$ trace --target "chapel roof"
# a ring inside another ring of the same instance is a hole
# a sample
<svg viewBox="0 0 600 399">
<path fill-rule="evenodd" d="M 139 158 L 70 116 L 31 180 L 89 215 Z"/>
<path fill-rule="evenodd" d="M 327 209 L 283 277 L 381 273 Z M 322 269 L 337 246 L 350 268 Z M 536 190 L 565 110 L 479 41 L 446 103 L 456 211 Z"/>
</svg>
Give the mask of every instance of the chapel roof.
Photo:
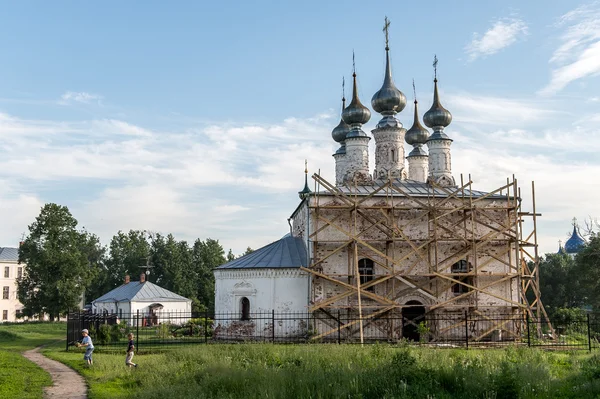
<svg viewBox="0 0 600 399">
<path fill-rule="evenodd" d="M 10 247 L 0 247 L 0 261 L 4 261 L 17 262 L 18 260 L 18 248 Z"/>
<path fill-rule="evenodd" d="M 243 269 L 266 268 L 292 268 L 307 267 L 308 263 L 307 253 L 304 241 L 300 238 L 287 234 L 279 240 L 256 250 L 248 254 L 217 267 L 216 269 Z"/>
<path fill-rule="evenodd" d="M 140 301 L 141 302 L 169 302 L 190 301 L 189 299 L 179 295 L 157 285 L 147 281 L 145 282 L 133 281 L 116 288 L 94 300 L 93 303 L 104 302 Z"/>
</svg>

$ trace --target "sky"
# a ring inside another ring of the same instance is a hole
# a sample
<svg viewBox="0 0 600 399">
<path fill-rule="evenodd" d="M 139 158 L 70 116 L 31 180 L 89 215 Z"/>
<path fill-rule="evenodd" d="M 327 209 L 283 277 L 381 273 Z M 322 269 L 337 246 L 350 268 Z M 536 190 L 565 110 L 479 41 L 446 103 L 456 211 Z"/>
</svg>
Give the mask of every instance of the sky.
<svg viewBox="0 0 600 399">
<path fill-rule="evenodd" d="M 382 84 L 385 62 L 383 26 L 385 15 L 391 22 L 389 31 L 393 77 L 398 88 L 406 94 L 410 104 L 396 117 L 408 128 L 412 125 L 413 78 L 422 115 L 431 105 L 433 86 L 433 56 L 437 55 L 441 102 L 454 116 L 446 132 L 452 139 L 452 168 L 455 179 L 470 175 L 477 190 L 495 190 L 514 174 L 521 185 L 524 210 L 531 210 L 531 181 L 535 181 L 540 253 L 557 251 L 559 240 L 566 241 L 572 218 L 600 217 L 596 199 L 600 196 L 600 2 L 548 1 L 444 1 L 412 2 L 316 1 L 288 2 L 259 0 L 207 2 L 37 1 L 3 2 L 0 17 L 0 216 L 0 246 L 16 246 L 45 203 L 52 202 L 67 206 L 83 228 L 97 234 L 105 245 L 118 230 L 141 229 L 173 235 L 179 240 L 215 239 L 236 254 L 268 244 L 290 231 L 286 220 L 300 202 L 297 195 L 304 183 L 304 162 L 307 158 L 309 171 L 334 181 L 334 144 L 330 133 L 339 121 L 342 76 L 351 81 L 353 50 L 355 54 L 359 95 L 365 106 Z M 370 132 L 381 116 L 374 113 L 363 130 Z"/>
</svg>

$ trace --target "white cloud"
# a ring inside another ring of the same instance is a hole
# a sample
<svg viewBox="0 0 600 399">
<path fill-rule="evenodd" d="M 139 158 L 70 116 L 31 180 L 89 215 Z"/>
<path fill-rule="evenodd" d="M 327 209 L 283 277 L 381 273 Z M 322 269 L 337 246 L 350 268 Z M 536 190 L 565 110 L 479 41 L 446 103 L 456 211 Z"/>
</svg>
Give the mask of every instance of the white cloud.
<svg viewBox="0 0 600 399">
<path fill-rule="evenodd" d="M 298 203 L 297 193 L 303 186 L 304 159 L 308 159 L 310 173 L 321 169 L 329 179 L 333 175 L 332 144 L 329 131 L 333 122 L 322 116 L 305 120 L 290 118 L 278 124 L 260 125 L 238 125 L 226 123 L 180 131 L 157 131 L 118 120 L 97 120 L 74 122 L 59 122 L 21 119 L 0 113 L 0 180 L 12 181 L 16 191 L 36 200 L 33 210 L 17 210 L 20 200 L 24 206 L 28 201 L 15 195 L 0 194 L 0 204 L 9 211 L 2 223 L 8 228 L 0 230 L 0 245 L 13 245 L 15 234 L 20 235 L 37 214 L 43 202 L 58 202 L 68 206 L 80 223 L 99 235 L 106 244 L 117 230 L 143 229 L 176 234 L 180 239 L 221 238 L 224 246 L 240 253 L 248 246 L 257 247 L 277 239 L 288 231 L 287 218 Z M 10 200 L 10 206 L 3 203 Z"/>
<path fill-rule="evenodd" d="M 556 28 L 564 30 L 560 37 L 560 44 L 551 57 L 550 63 L 556 65 L 552 72 L 550 82 L 539 93 L 543 95 L 550 95 L 558 92 L 574 81 L 599 74 L 600 70 L 600 8 L 599 3 L 595 2 L 591 4 L 581 6 L 562 16 L 557 23 Z"/>
<path fill-rule="evenodd" d="M 58 104 L 66 105 L 74 102 L 86 104 L 93 103 L 101 104 L 102 96 L 85 92 L 78 92 L 66 91 L 61 97 Z"/>
<path fill-rule="evenodd" d="M 523 20 L 516 18 L 509 18 L 496 21 L 491 28 L 482 35 L 474 32 L 472 41 L 464 48 L 469 57 L 469 61 L 473 61 L 480 57 L 483 57 L 494 54 L 516 42 L 520 38 L 524 36 L 528 33 L 528 28 L 526 24 Z"/>
</svg>

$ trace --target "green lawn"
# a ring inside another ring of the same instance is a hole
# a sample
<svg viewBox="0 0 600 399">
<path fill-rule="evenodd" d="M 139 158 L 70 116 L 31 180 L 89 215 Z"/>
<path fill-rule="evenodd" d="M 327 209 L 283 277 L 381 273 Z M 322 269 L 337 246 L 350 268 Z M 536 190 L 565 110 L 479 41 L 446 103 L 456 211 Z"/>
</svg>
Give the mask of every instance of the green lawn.
<svg viewBox="0 0 600 399">
<path fill-rule="evenodd" d="M 21 323 L 19 324 L 0 324 L 0 398 L 6 399 L 13 398 L 42 398 L 43 387 L 52 384 L 49 374 L 30 361 L 21 356 L 21 352 L 61 339 L 65 336 L 66 323 Z"/>
<path fill-rule="evenodd" d="M 45 354 L 69 365 L 82 373 L 90 385 L 90 398 L 381 398 L 428 398 L 596 398 L 600 397 L 600 355 L 583 352 L 547 352 L 525 348 L 475 350 L 412 348 L 378 345 L 362 347 L 356 345 L 288 345 L 254 344 L 191 346 L 168 350 L 164 353 L 140 355 L 133 358 L 140 366 L 135 370 L 124 366 L 125 350 L 120 353 L 94 353 L 94 366 L 90 369 L 83 367 L 82 352 L 67 352 L 58 344 L 45 350 Z"/>
</svg>

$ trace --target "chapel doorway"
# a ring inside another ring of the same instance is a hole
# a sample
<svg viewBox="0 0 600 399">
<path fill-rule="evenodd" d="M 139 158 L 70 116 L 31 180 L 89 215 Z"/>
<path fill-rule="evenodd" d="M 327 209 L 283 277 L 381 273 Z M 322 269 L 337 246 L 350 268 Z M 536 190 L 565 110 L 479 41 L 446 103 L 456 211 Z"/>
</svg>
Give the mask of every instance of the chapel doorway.
<svg viewBox="0 0 600 399">
<path fill-rule="evenodd" d="M 421 302 L 414 300 L 410 300 L 412 301 L 408 301 L 402 309 L 402 337 L 412 341 L 420 341 L 420 335 L 418 329 L 419 323 L 424 322 L 425 308 Z"/>
</svg>

